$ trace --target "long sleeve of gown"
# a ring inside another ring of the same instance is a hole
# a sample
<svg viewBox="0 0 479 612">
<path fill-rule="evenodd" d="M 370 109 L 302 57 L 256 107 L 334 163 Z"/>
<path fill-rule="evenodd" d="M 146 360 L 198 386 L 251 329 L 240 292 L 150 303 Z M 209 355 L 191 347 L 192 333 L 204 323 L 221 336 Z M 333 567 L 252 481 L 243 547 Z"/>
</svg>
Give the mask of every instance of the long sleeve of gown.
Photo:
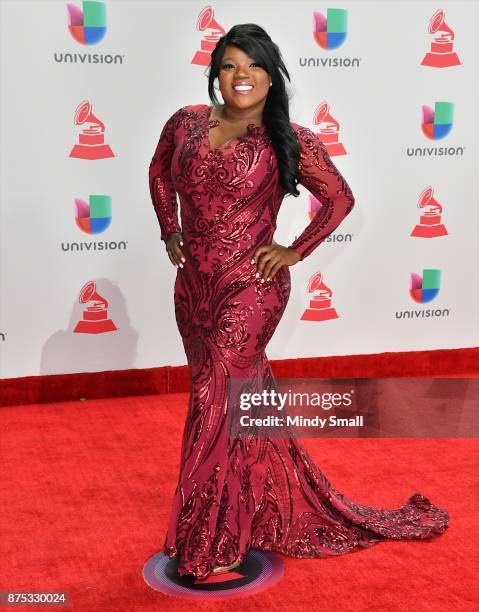
<svg viewBox="0 0 479 612">
<path fill-rule="evenodd" d="M 300 157 L 299 164 L 300 182 L 322 205 L 310 223 L 289 247 L 297 251 L 300 255 L 302 260 L 308 255 L 328 236 L 336 229 L 353 208 L 355 200 L 349 186 L 331 160 L 325 146 L 309 128 L 299 126 L 296 130 L 297 137 L 300 145 Z"/>
<path fill-rule="evenodd" d="M 175 127 L 178 120 L 179 111 L 176 111 L 169 119 L 164 126 L 162 131 L 154 154 L 149 167 L 149 185 L 152 202 L 161 228 L 161 239 L 165 239 L 167 235 L 173 232 L 181 232 L 178 220 L 178 210 L 177 195 L 171 177 L 171 166 L 173 155 L 175 148 Z"/>
</svg>

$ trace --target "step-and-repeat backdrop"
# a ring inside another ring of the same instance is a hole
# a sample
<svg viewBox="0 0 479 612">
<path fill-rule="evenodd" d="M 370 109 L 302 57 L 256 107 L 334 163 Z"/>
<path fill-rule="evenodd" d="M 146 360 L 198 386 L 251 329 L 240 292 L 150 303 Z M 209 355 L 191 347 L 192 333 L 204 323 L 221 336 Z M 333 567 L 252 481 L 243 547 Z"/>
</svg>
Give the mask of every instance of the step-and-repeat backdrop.
<svg viewBox="0 0 479 612">
<path fill-rule="evenodd" d="M 474 1 L 360 1 L 342 2 L 262 1 L 128 1 L 84 2 L 3 0 L 1 4 L 1 226 L 1 377 L 155 367 L 187 363 L 174 315 L 173 287 L 176 271 L 167 257 L 148 189 L 148 167 L 163 125 L 175 110 L 187 104 L 209 103 L 206 76 L 211 51 L 219 37 L 236 23 L 254 22 L 265 28 L 280 48 L 291 76 L 291 119 L 317 132 L 355 195 L 356 207 L 339 228 L 303 261 L 291 268 L 293 286 L 289 305 L 267 351 L 270 359 L 478 346 L 479 342 L 478 305 L 478 3 Z M 318 204 L 302 186 L 300 198 L 284 198 L 274 240 L 287 245 L 309 224 Z"/>
</svg>

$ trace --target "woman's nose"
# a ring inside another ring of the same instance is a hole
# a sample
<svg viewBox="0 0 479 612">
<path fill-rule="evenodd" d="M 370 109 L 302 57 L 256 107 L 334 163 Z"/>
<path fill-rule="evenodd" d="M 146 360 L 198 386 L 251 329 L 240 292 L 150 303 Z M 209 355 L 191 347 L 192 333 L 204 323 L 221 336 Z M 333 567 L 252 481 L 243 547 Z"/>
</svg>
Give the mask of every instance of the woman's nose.
<svg viewBox="0 0 479 612">
<path fill-rule="evenodd" d="M 239 68 L 238 68 L 236 72 L 236 76 L 239 77 L 248 78 L 249 76 L 249 71 L 245 69 Z"/>
</svg>

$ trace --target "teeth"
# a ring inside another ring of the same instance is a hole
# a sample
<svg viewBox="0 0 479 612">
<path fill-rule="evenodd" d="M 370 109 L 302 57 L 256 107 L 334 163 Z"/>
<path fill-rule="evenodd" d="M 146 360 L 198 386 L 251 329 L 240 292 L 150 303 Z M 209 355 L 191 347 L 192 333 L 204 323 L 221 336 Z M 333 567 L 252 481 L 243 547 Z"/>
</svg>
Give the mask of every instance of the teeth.
<svg viewBox="0 0 479 612">
<path fill-rule="evenodd" d="M 232 87 L 236 90 L 243 91 L 249 90 L 253 88 L 253 86 L 249 85 L 239 85 Z"/>
</svg>

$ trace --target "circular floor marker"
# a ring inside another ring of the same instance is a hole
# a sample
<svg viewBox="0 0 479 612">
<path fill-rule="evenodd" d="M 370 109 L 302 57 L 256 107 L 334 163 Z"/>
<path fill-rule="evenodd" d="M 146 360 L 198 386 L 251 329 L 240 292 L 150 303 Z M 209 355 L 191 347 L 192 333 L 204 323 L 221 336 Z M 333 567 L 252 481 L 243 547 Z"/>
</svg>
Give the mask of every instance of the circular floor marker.
<svg viewBox="0 0 479 612">
<path fill-rule="evenodd" d="M 162 552 L 156 554 L 147 561 L 143 569 L 143 576 L 145 581 L 149 586 L 162 593 L 177 597 L 198 599 L 213 600 L 250 596 L 269 588 L 282 578 L 284 571 L 283 562 L 273 553 L 255 549 L 250 549 L 243 564 L 226 573 L 215 576 L 211 575 L 203 581 L 192 576 L 179 576 L 177 570 L 178 561 L 176 557 L 171 559 Z"/>
</svg>

